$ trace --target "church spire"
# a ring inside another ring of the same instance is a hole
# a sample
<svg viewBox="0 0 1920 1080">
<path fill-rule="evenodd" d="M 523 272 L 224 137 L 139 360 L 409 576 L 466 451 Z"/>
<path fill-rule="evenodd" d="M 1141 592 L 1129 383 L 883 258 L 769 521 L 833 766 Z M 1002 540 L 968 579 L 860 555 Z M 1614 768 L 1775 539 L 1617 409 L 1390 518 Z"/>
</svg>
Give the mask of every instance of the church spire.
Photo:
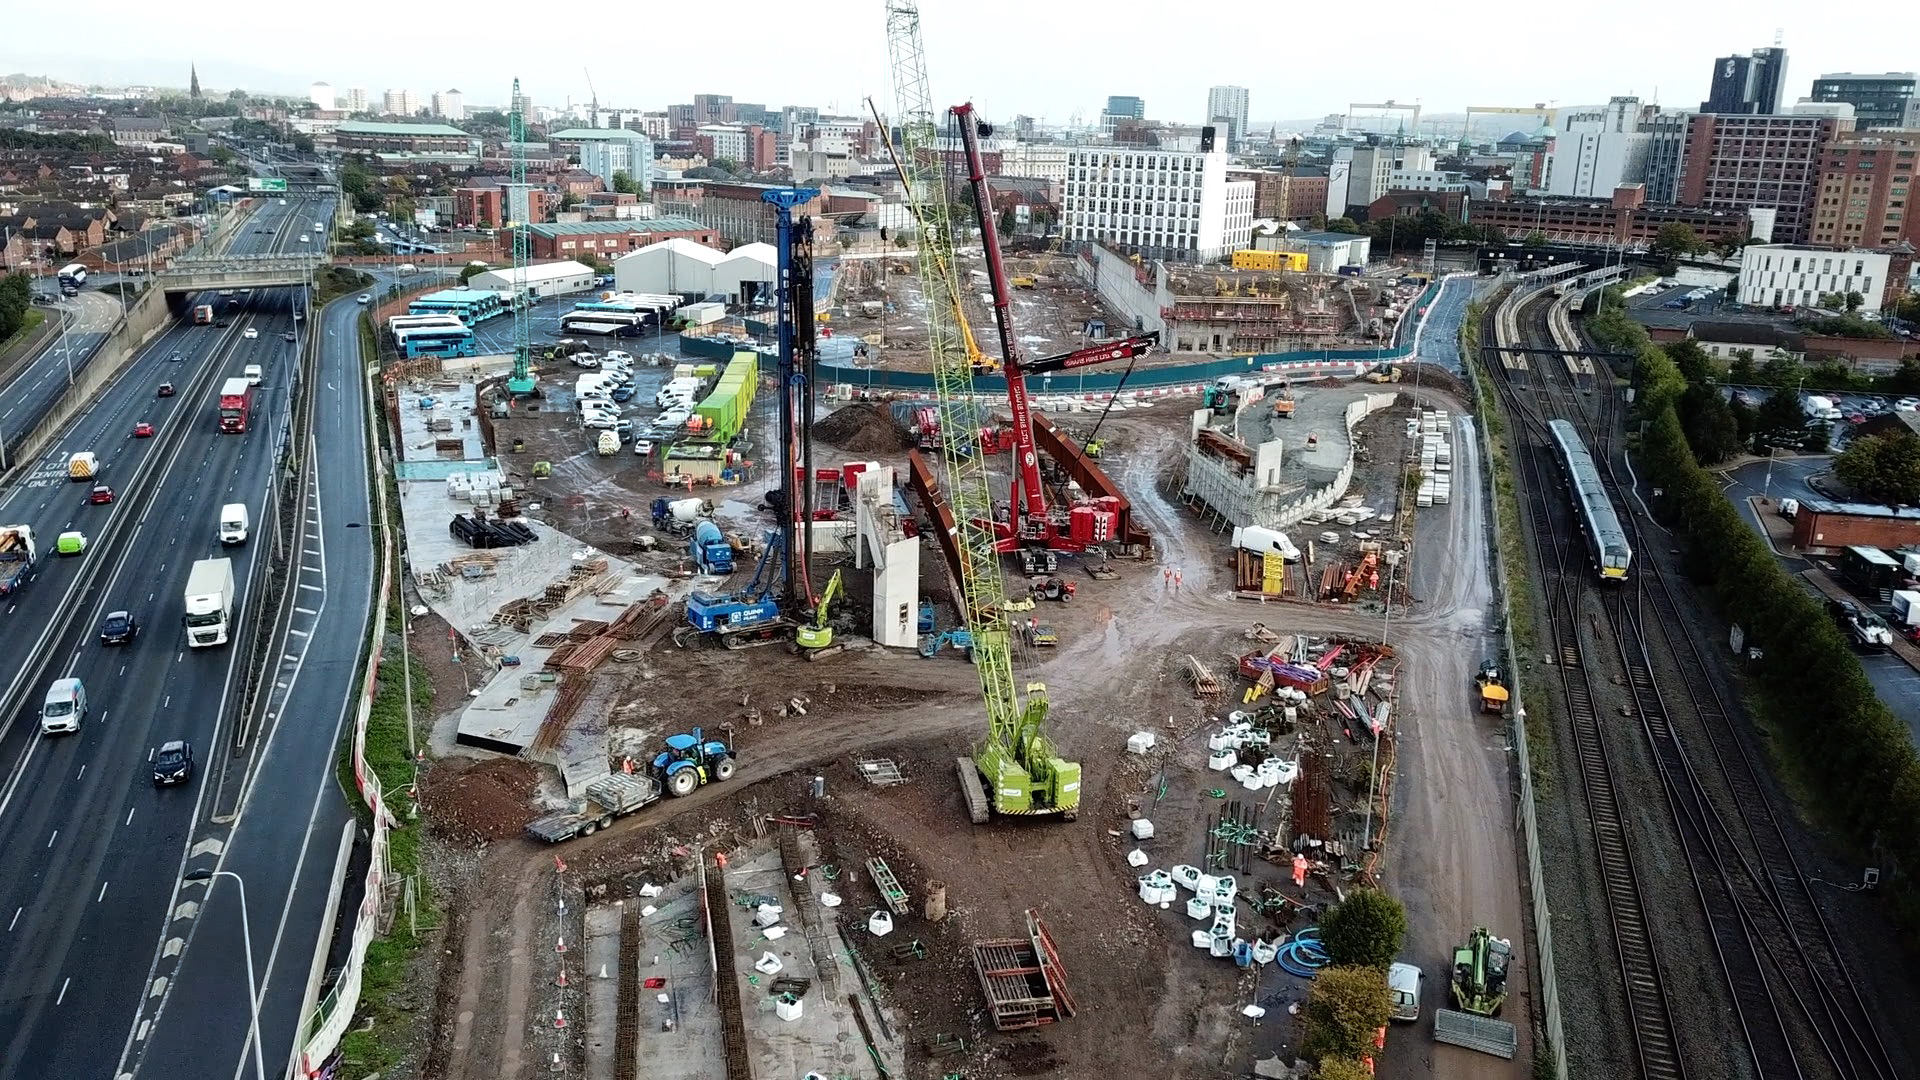
<svg viewBox="0 0 1920 1080">
<path fill-rule="evenodd" d="M 191 100 L 199 100 L 202 95 L 200 83 L 197 74 L 197 65 L 190 65 L 190 85 L 189 92 Z"/>
</svg>

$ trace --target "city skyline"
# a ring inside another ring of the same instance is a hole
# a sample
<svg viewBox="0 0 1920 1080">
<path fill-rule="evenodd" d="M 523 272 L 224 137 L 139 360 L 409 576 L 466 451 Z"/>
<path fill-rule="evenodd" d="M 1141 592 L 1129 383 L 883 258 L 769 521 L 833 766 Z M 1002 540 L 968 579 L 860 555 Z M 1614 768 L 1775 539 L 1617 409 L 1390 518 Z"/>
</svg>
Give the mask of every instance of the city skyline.
<svg viewBox="0 0 1920 1080">
<path fill-rule="evenodd" d="M 1060 126 L 1076 115 L 1091 126 L 1111 93 L 1144 97 L 1149 119 L 1199 123 L 1210 85 L 1246 86 L 1253 106 L 1248 128 L 1344 112 L 1351 100 L 1420 102 L 1425 114 L 1457 113 L 1472 105 L 1586 105 L 1629 94 L 1673 108 L 1693 109 L 1708 96 L 1712 60 L 1771 46 L 1777 29 L 1789 56 L 1782 106 L 1810 93 L 1812 80 L 1823 73 L 1911 70 L 1915 65 L 1905 44 L 1920 27 L 1920 12 L 1895 8 L 1864 38 L 1811 9 L 1774 0 L 1746 6 L 1737 21 L 1702 12 L 1629 2 L 1610 20 L 1540 18 L 1513 24 L 1426 24 L 1406 41 L 1370 36 L 1363 75 L 1353 69 L 1353 44 L 1328 39 L 1326 49 L 1290 49 L 1284 66 L 1225 61 L 1208 71 L 1189 65 L 1098 65 L 1045 63 L 1062 42 L 1081 42 L 1089 56 L 1125 48 L 1126 34 L 1099 35 L 1065 12 L 983 0 L 962 10 L 924 4 L 923 24 L 935 101 L 974 101 L 990 119 L 1026 114 Z M 314 80 L 370 90 L 411 89 L 424 100 L 436 88 L 461 86 L 472 108 L 504 104 L 515 73 L 539 106 L 583 105 L 596 94 L 577 59 L 547 60 L 548 52 L 471 41 L 456 51 L 425 49 L 401 62 L 398 49 L 410 38 L 433 41 L 435 22 L 423 8 L 385 14 L 379 39 L 396 47 L 369 51 L 364 31 L 349 25 L 297 24 L 292 13 L 253 11 L 217 36 L 187 22 L 162 22 L 110 57 L 42 47 L 63 37 L 54 11 L 28 8 L 12 17 L 13 41 L 34 43 L 32 50 L 0 47 L 0 68 L 81 83 L 183 86 L 192 64 L 210 95 L 236 88 L 300 98 Z M 658 109 L 705 91 L 770 105 L 803 104 L 859 116 L 869 95 L 886 111 L 892 101 L 880 5 L 843 20 L 832 64 L 792 66 L 752 61 L 791 55 L 778 43 L 731 47 L 736 62 L 716 69 L 706 50 L 666 51 L 637 68 L 587 65 L 602 107 Z M 1204 56 L 1206 41 L 1240 32 L 1243 9 L 1208 0 L 1175 24 L 1153 28 L 1155 52 Z M 765 0 L 747 0 L 729 26 L 751 25 L 757 9 L 775 26 L 776 12 Z M 1310 14 L 1288 26 L 1290 38 L 1337 31 L 1331 13 L 1320 27 Z M 1424 10 L 1405 0 L 1390 0 L 1380 13 L 1389 26 Z M 98 15 L 131 18 L 143 9 L 127 0 L 103 0 Z M 292 39 L 302 59 L 298 67 L 270 60 Z M 1513 63 L 1512 57 L 1557 52 L 1548 63 Z M 1021 40 L 1049 42 L 1045 52 L 1021 53 Z M 1578 48 L 1565 49 L 1559 30 L 1578 35 Z M 870 15 L 870 36 L 857 32 Z"/>
</svg>

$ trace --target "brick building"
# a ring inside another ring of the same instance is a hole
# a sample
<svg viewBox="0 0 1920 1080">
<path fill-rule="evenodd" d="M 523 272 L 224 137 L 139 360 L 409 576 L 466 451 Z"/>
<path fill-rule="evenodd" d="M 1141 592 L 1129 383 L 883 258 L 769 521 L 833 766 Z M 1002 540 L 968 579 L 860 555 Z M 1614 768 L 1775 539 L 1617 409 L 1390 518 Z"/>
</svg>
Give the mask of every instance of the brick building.
<svg viewBox="0 0 1920 1080">
<path fill-rule="evenodd" d="M 1390 191 L 1368 206 L 1368 222 L 1383 221 L 1393 217 L 1417 217 L 1428 211 L 1436 212 L 1454 221 L 1463 222 L 1467 219 L 1469 201 L 1465 191 Z"/>
<path fill-rule="evenodd" d="M 775 209 L 762 199 L 762 193 L 769 190 L 785 190 L 784 185 L 712 181 L 702 181 L 699 187 L 670 192 L 663 186 L 657 186 L 655 202 L 661 211 L 693 219 L 717 234 L 729 246 L 756 242 L 773 243 L 778 236 Z M 832 221 L 824 216 L 829 196 L 822 187 L 822 194 L 793 209 L 794 216 L 813 216 L 816 240 L 829 242 L 833 235 Z"/>
<path fill-rule="evenodd" d="M 608 262 L 628 252 L 668 239 L 682 238 L 716 249 L 720 247 L 720 234 L 701 222 L 684 217 L 654 217 L 656 218 L 534 225 L 531 230 L 532 257 L 540 259 L 577 259 L 592 255 Z"/>
<path fill-rule="evenodd" d="M 387 123 L 350 121 L 341 123 L 334 132 L 335 143 L 341 150 L 374 153 L 412 153 L 465 154 L 478 152 L 477 140 L 466 132 L 446 124 Z"/>
<path fill-rule="evenodd" d="M 1738 115 L 1704 114 L 1691 116 L 1680 168 L 1677 201 L 1684 206 L 1743 212 L 1750 207 L 1775 210 L 1774 241 L 1804 244 L 1810 235 L 1821 164 L 1829 142 L 1851 127 L 1851 121 L 1825 115 Z"/>
<path fill-rule="evenodd" d="M 497 228 L 503 226 L 508 219 L 506 199 L 508 187 L 500 182 L 474 185 L 457 189 L 454 195 L 454 215 L 457 223 L 468 226 L 481 225 Z M 550 204 L 548 192 L 534 187 L 528 193 L 531 220 L 538 222 L 547 218 Z"/>
<path fill-rule="evenodd" d="M 1920 132 L 1899 129 L 1840 134 L 1826 147 L 1819 165 L 1820 178 L 1808 240 L 1814 245 L 1879 247 L 1904 241 L 1920 247 L 1920 215 L 1912 204 L 1916 159 L 1920 157 Z"/>
<path fill-rule="evenodd" d="M 1470 206 L 1468 222 L 1477 228 L 1498 230 L 1510 238 L 1522 238 L 1537 231 L 1554 241 L 1596 244 L 1651 244 L 1664 224 L 1675 223 L 1688 224 L 1703 243 L 1716 244 L 1725 239 L 1749 236 L 1751 221 L 1744 208 L 1720 209 L 1647 203 L 1645 185 L 1631 184 L 1616 188 L 1610 200 L 1546 196 L 1475 200 Z"/>
</svg>

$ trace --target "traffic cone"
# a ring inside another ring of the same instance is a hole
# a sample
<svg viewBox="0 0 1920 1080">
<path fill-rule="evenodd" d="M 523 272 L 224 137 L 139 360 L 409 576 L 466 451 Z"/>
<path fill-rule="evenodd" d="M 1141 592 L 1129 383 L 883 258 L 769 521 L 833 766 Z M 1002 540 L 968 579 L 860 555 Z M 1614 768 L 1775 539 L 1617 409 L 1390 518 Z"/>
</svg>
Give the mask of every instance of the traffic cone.
<svg viewBox="0 0 1920 1080">
<path fill-rule="evenodd" d="M 555 980 L 554 985 L 558 987 L 564 988 L 569 985 L 565 969 L 562 967 L 559 971 Z"/>
<path fill-rule="evenodd" d="M 554 859 L 556 867 L 556 872 L 563 873 L 567 871 L 567 866 L 559 856 L 555 854 Z"/>
<path fill-rule="evenodd" d="M 565 943 L 563 938 L 558 938 L 556 942 L 556 953 L 564 954 L 567 950 Z"/>
<path fill-rule="evenodd" d="M 555 1029 L 565 1029 L 568 1025 L 566 1018 L 564 1016 L 564 1012 L 557 1010 L 556 1012 Z"/>
<path fill-rule="evenodd" d="M 608 970 L 607 965 L 602 964 L 600 969 L 599 976 L 600 979 L 604 979 L 608 978 Z"/>
</svg>

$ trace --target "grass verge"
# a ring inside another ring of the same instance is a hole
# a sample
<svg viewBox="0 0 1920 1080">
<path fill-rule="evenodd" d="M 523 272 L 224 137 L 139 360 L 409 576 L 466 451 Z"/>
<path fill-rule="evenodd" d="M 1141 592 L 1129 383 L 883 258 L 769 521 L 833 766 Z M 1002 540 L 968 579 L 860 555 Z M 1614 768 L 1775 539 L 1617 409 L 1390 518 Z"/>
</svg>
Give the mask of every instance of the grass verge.
<svg viewBox="0 0 1920 1080">
<path fill-rule="evenodd" d="M 22 324 L 15 332 L 0 343 L 0 356 L 4 356 L 10 350 L 36 332 L 45 320 L 45 311 L 31 308 L 24 313 Z"/>
<path fill-rule="evenodd" d="M 366 760 L 401 824 L 389 832 L 389 870 L 394 880 L 414 883 L 415 921 L 424 927 L 437 925 L 433 896 L 420 870 L 422 823 L 408 794 L 416 781 L 416 762 L 409 749 L 410 704 L 413 717 L 430 717 L 435 692 L 424 675 L 412 681 L 410 703 L 404 669 L 418 658 L 403 655 L 404 625 L 397 549 L 390 569 L 395 586 L 384 605 L 377 685 L 370 710 L 365 747 Z M 407 994 L 407 976 L 413 956 L 425 942 L 403 911 L 396 915 L 388 932 L 369 943 L 355 1025 L 341 1043 L 342 1063 L 350 1075 L 383 1074 L 401 1061 L 416 1041 L 419 1013 Z M 338 764 L 339 780 L 364 821 L 368 814 L 355 786 L 351 740 L 343 747 Z M 398 506 L 390 489 L 372 477 L 387 504 L 388 520 L 398 520 Z M 371 335 L 366 319 L 360 320 L 363 348 Z M 377 455 L 368 468 L 378 471 L 382 458 Z"/>
<path fill-rule="evenodd" d="M 313 302 L 315 307 L 323 306 L 330 301 L 348 293 L 369 288 L 375 283 L 371 276 L 349 268 L 333 267 L 323 267 L 315 275 L 315 294 Z"/>
</svg>

